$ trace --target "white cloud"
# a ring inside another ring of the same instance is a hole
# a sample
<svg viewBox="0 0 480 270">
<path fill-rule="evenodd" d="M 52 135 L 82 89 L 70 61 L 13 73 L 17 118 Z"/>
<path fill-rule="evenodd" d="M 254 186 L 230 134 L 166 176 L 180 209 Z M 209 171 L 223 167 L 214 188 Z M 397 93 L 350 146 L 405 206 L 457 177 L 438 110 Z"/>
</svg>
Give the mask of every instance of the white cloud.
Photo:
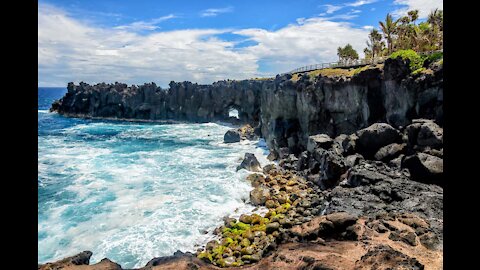
<svg viewBox="0 0 480 270">
<path fill-rule="evenodd" d="M 255 58 L 242 52 L 234 51 L 233 43 L 217 39 L 214 35 L 222 33 L 228 30 L 208 29 L 191 29 L 163 32 L 157 32 L 146 35 L 140 35 L 129 29 L 111 29 L 92 26 L 71 17 L 64 11 L 48 5 L 40 5 L 38 16 L 38 60 L 39 86 L 61 86 L 70 81 L 78 82 L 82 81 L 93 83 L 105 81 L 110 82 L 116 81 L 137 84 L 154 81 L 163 86 L 167 85 L 171 80 L 180 81 L 187 80 L 203 83 L 208 83 L 225 78 L 238 79 L 254 77 L 258 66 Z"/>
<path fill-rule="evenodd" d="M 127 25 L 123 25 L 115 27 L 115 29 L 126 30 L 136 31 L 149 30 L 155 30 L 159 28 L 157 25 L 161 22 L 171 19 L 176 18 L 176 16 L 172 14 L 168 15 L 153 19 L 149 21 L 137 21 Z"/>
<path fill-rule="evenodd" d="M 368 30 L 352 28 L 350 24 L 345 22 L 335 22 L 329 21 L 323 18 L 311 18 L 303 21 L 303 24 L 292 24 L 286 27 L 273 32 L 262 29 L 247 29 L 236 31 L 234 33 L 246 36 L 259 43 L 256 45 L 243 49 L 247 52 L 254 55 L 266 65 L 274 67 L 271 71 L 279 73 L 288 71 L 301 66 L 312 64 L 338 61 L 337 52 L 338 47 L 350 43 L 357 51 L 362 56 L 368 34 Z"/>
<path fill-rule="evenodd" d="M 370 25 L 366 25 L 361 28 L 368 30 L 372 30 L 374 27 Z"/>
<path fill-rule="evenodd" d="M 350 2 L 339 5 L 335 5 L 327 4 L 323 5 L 326 9 L 325 13 L 327 14 L 331 14 L 342 9 L 346 7 L 358 7 L 376 2 L 377 0 L 358 0 L 354 2 Z M 358 10 L 356 13 L 360 12 L 360 10 Z"/>
<path fill-rule="evenodd" d="M 364 5 L 373 3 L 377 1 L 378 0 L 360 0 L 353 2 L 345 4 L 348 6 L 356 7 Z"/>
<path fill-rule="evenodd" d="M 325 16 L 321 14 L 319 14 L 319 16 L 326 20 L 342 20 L 346 21 L 351 20 L 358 17 L 359 16 L 358 13 L 360 12 L 347 12 L 349 13 L 337 14 L 330 16 Z"/>
<path fill-rule="evenodd" d="M 207 9 L 202 11 L 200 15 L 202 17 L 213 17 L 219 15 L 217 14 L 233 12 L 233 7 L 227 7 L 225 8 L 213 8 Z"/>
<path fill-rule="evenodd" d="M 84 81 L 90 83 L 119 81 L 131 84 L 140 84 L 153 81 L 165 88 L 171 80 L 182 81 L 187 80 L 200 83 L 211 83 L 218 80 L 229 79 L 244 79 L 281 73 L 309 64 L 337 61 L 336 48 L 349 43 L 362 55 L 368 33 L 367 29 L 355 28 L 347 22 L 332 22 L 325 18 L 307 18 L 277 30 L 253 29 L 190 29 L 171 31 L 151 32 L 141 35 L 129 28 L 111 28 L 99 27 L 74 18 L 64 11 L 42 3 L 39 7 L 38 20 L 38 69 L 40 86 L 62 86 L 71 81 L 77 82 Z M 223 33 L 231 33 L 240 35 L 258 44 L 240 48 L 235 47 L 238 42 L 224 41 L 217 36 Z"/>
<path fill-rule="evenodd" d="M 343 6 L 333 5 L 328 4 L 324 5 L 326 7 L 326 11 L 324 11 L 328 14 L 334 13 L 334 12 L 339 10 L 343 8 Z"/>
<path fill-rule="evenodd" d="M 415 10 L 415 9 L 419 10 L 419 17 L 420 19 L 427 18 L 428 14 L 436 8 L 443 9 L 443 0 L 395 0 L 394 3 L 396 5 L 402 5 L 406 6 L 406 7 L 398 9 L 393 12 L 394 17 L 404 16 L 410 10 Z"/>
</svg>

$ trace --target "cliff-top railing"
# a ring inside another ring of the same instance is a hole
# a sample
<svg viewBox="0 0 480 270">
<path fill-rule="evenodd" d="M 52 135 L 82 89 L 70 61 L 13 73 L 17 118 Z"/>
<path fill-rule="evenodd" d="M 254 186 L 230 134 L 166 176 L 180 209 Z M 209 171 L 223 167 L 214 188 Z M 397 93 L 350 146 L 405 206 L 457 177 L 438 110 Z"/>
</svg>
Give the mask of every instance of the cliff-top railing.
<svg viewBox="0 0 480 270">
<path fill-rule="evenodd" d="M 391 56 L 383 56 L 381 57 L 377 57 L 374 59 L 361 59 L 342 62 L 344 61 L 333 62 L 318 64 L 304 66 L 282 74 L 283 75 L 287 74 L 291 74 L 307 72 L 315 70 L 319 70 L 327 68 L 348 68 L 368 65 L 373 64 L 379 64 L 383 62 Z M 427 52 L 423 52 L 417 53 L 421 55 L 426 55 L 431 54 L 437 52 L 443 52 L 443 48 L 442 50 L 431 51 Z"/>
</svg>

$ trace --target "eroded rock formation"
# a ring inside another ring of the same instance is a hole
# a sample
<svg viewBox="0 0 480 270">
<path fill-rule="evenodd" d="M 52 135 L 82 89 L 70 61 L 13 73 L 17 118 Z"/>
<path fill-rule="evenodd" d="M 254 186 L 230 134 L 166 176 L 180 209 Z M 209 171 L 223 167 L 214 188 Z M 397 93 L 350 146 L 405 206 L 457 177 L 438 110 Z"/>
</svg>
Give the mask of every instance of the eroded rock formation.
<svg viewBox="0 0 480 270">
<path fill-rule="evenodd" d="M 377 122 L 385 122 L 396 128 L 410 124 L 412 119 L 419 118 L 433 119 L 441 126 L 443 122 L 443 66 L 433 66 L 433 73 L 411 75 L 408 63 L 400 59 L 388 59 L 382 68 L 370 68 L 350 77 L 303 76 L 297 81 L 292 81 L 290 75 L 278 76 L 274 79 L 264 80 L 221 81 L 208 85 L 200 85 L 187 82 L 170 82 L 170 89 L 162 89 L 153 83 L 140 86 L 128 86 L 122 83 L 89 85 L 83 82 L 78 85 L 68 83 L 68 92 L 63 98 L 52 105 L 51 110 L 70 116 L 131 119 L 138 120 L 176 120 L 201 122 L 214 121 L 228 121 L 229 109 L 238 109 L 240 122 L 249 123 L 253 127 L 260 125 L 259 129 L 271 150 L 278 152 L 281 159 L 282 148 L 288 148 L 288 152 L 297 154 L 306 149 L 309 135 L 323 133 L 335 137 L 342 133 L 349 134 Z"/>
</svg>

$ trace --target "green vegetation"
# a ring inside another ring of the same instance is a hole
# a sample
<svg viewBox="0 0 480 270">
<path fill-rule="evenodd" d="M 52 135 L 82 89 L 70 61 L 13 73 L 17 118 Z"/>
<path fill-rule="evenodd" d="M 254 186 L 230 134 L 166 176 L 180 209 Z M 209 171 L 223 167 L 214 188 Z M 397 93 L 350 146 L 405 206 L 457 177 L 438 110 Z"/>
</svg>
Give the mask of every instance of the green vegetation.
<svg viewBox="0 0 480 270">
<path fill-rule="evenodd" d="M 423 67 L 422 67 L 418 69 L 413 71 L 412 74 L 413 75 L 415 75 L 423 72 L 427 69 Z"/>
<path fill-rule="evenodd" d="M 365 55 L 365 59 L 374 61 L 380 57 L 388 57 L 393 58 L 400 57 L 405 60 L 408 59 L 412 73 L 418 74 L 428 72 L 420 69 L 434 63 L 437 65 L 443 65 L 443 52 L 436 52 L 426 56 L 421 53 L 443 50 L 443 10 L 436 9 L 430 13 L 425 21 L 418 23 L 419 15 L 419 10 L 414 10 L 408 11 L 406 15 L 396 19 L 395 20 L 391 14 L 387 14 L 384 21 L 379 22 L 379 29 L 372 29 L 368 36 L 367 46 L 363 51 Z M 328 68 L 302 73 L 311 77 L 324 76 L 332 77 L 337 76 L 342 76 L 351 77 L 369 68 L 369 66 L 354 69 L 332 68 Z M 357 52 L 349 43 L 343 47 L 337 47 L 337 54 L 341 65 L 350 65 L 355 60 L 360 59 Z M 297 81 L 300 77 L 300 73 L 292 75 L 291 81 Z M 255 78 L 252 80 L 266 80 L 272 78 Z"/>
<path fill-rule="evenodd" d="M 407 49 L 409 50 L 402 50 L 395 52 L 390 55 L 390 58 L 394 59 L 399 57 L 403 59 L 404 60 L 409 60 L 409 66 L 412 71 L 414 71 L 422 67 L 423 65 L 424 59 L 412 49 Z"/>
<path fill-rule="evenodd" d="M 375 29 L 374 29 L 370 32 L 369 36 L 369 40 L 367 42 L 367 48 L 364 49 L 365 57 L 367 59 L 375 60 L 375 57 L 380 56 L 385 49 L 385 43 L 382 39 L 382 35 Z"/>
<path fill-rule="evenodd" d="M 402 50 L 392 53 L 389 58 L 395 59 L 399 57 L 405 60 L 409 60 L 409 67 L 413 74 L 417 74 L 425 71 L 425 66 L 434 62 L 438 62 L 441 66 L 443 63 L 443 52 L 436 52 L 429 55 L 420 55 L 413 50 L 409 49 L 410 50 Z"/>
<path fill-rule="evenodd" d="M 347 64 L 353 61 L 354 60 L 358 60 L 359 58 L 358 54 L 349 43 L 344 47 L 338 47 L 337 52 L 337 54 L 339 58 L 339 62 L 344 63 L 342 64 Z"/>
<path fill-rule="evenodd" d="M 426 62 L 431 63 L 439 61 L 437 60 L 442 60 L 442 65 L 443 63 L 443 52 L 436 52 L 426 56 L 424 60 Z"/>
<path fill-rule="evenodd" d="M 257 77 L 249 79 L 252 80 L 259 80 L 257 81 L 269 80 L 274 79 L 274 77 Z"/>
<path fill-rule="evenodd" d="M 393 21 L 392 15 L 388 14 L 387 14 L 385 22 L 379 22 L 382 31 L 387 42 L 388 53 L 390 53 L 393 51 L 394 37 L 393 37 L 396 31 L 397 25 L 397 21 Z"/>
<path fill-rule="evenodd" d="M 436 9 L 429 14 L 427 20 L 418 24 L 416 22 L 419 17 L 419 10 L 414 10 L 408 11 L 407 15 L 394 20 L 391 14 L 387 14 L 384 22 L 379 22 L 381 34 L 376 29 L 372 29 L 369 35 L 369 39 L 367 42 L 367 48 L 364 49 L 365 58 L 370 59 L 380 56 L 386 56 L 401 50 L 413 50 L 417 52 L 425 52 L 439 50 L 443 49 L 443 11 Z M 386 42 L 386 49 L 384 45 L 384 39 Z"/>
<path fill-rule="evenodd" d="M 382 64 L 378 64 L 374 66 L 369 65 L 361 67 L 355 68 L 346 69 L 342 68 L 327 68 L 318 70 L 314 70 L 309 72 L 304 73 L 302 73 L 307 75 L 312 78 L 319 76 L 319 75 L 329 77 L 336 77 L 340 76 L 351 77 L 365 70 L 373 68 L 380 68 L 384 65 Z M 296 73 L 298 74 L 293 74 L 291 79 L 292 81 L 296 81 L 300 78 L 300 74 Z"/>
</svg>

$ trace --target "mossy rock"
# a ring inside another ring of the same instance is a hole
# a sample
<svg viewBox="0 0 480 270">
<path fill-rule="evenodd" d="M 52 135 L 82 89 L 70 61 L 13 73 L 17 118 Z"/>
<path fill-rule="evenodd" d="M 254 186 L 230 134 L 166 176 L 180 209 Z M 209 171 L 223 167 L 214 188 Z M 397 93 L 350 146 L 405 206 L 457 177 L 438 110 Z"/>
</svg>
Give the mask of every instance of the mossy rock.
<svg viewBox="0 0 480 270">
<path fill-rule="evenodd" d="M 254 214 L 250 217 L 252 217 L 251 223 L 252 225 L 257 224 L 262 224 L 263 218 L 263 217 L 257 214 Z"/>
<path fill-rule="evenodd" d="M 250 246 L 251 243 L 249 242 L 251 241 L 246 238 L 244 238 L 240 243 L 241 246 L 244 247 Z"/>
<path fill-rule="evenodd" d="M 251 224 L 252 222 L 252 216 L 246 214 L 242 214 L 239 218 L 239 221 L 246 224 Z"/>
<path fill-rule="evenodd" d="M 197 258 L 205 260 L 211 262 L 213 262 L 213 258 L 212 254 L 207 251 L 203 251 L 198 254 Z"/>
<path fill-rule="evenodd" d="M 247 239 L 251 241 L 254 239 L 254 235 L 252 231 L 250 230 L 246 230 L 241 236 L 245 239 Z"/>
<path fill-rule="evenodd" d="M 264 224 L 262 225 L 256 225 L 252 226 L 251 230 L 254 232 L 257 231 L 265 231 L 266 229 L 266 225 Z"/>
<path fill-rule="evenodd" d="M 265 204 L 266 207 L 269 208 L 276 208 L 277 206 L 276 202 L 273 200 L 267 200 Z"/>
</svg>

